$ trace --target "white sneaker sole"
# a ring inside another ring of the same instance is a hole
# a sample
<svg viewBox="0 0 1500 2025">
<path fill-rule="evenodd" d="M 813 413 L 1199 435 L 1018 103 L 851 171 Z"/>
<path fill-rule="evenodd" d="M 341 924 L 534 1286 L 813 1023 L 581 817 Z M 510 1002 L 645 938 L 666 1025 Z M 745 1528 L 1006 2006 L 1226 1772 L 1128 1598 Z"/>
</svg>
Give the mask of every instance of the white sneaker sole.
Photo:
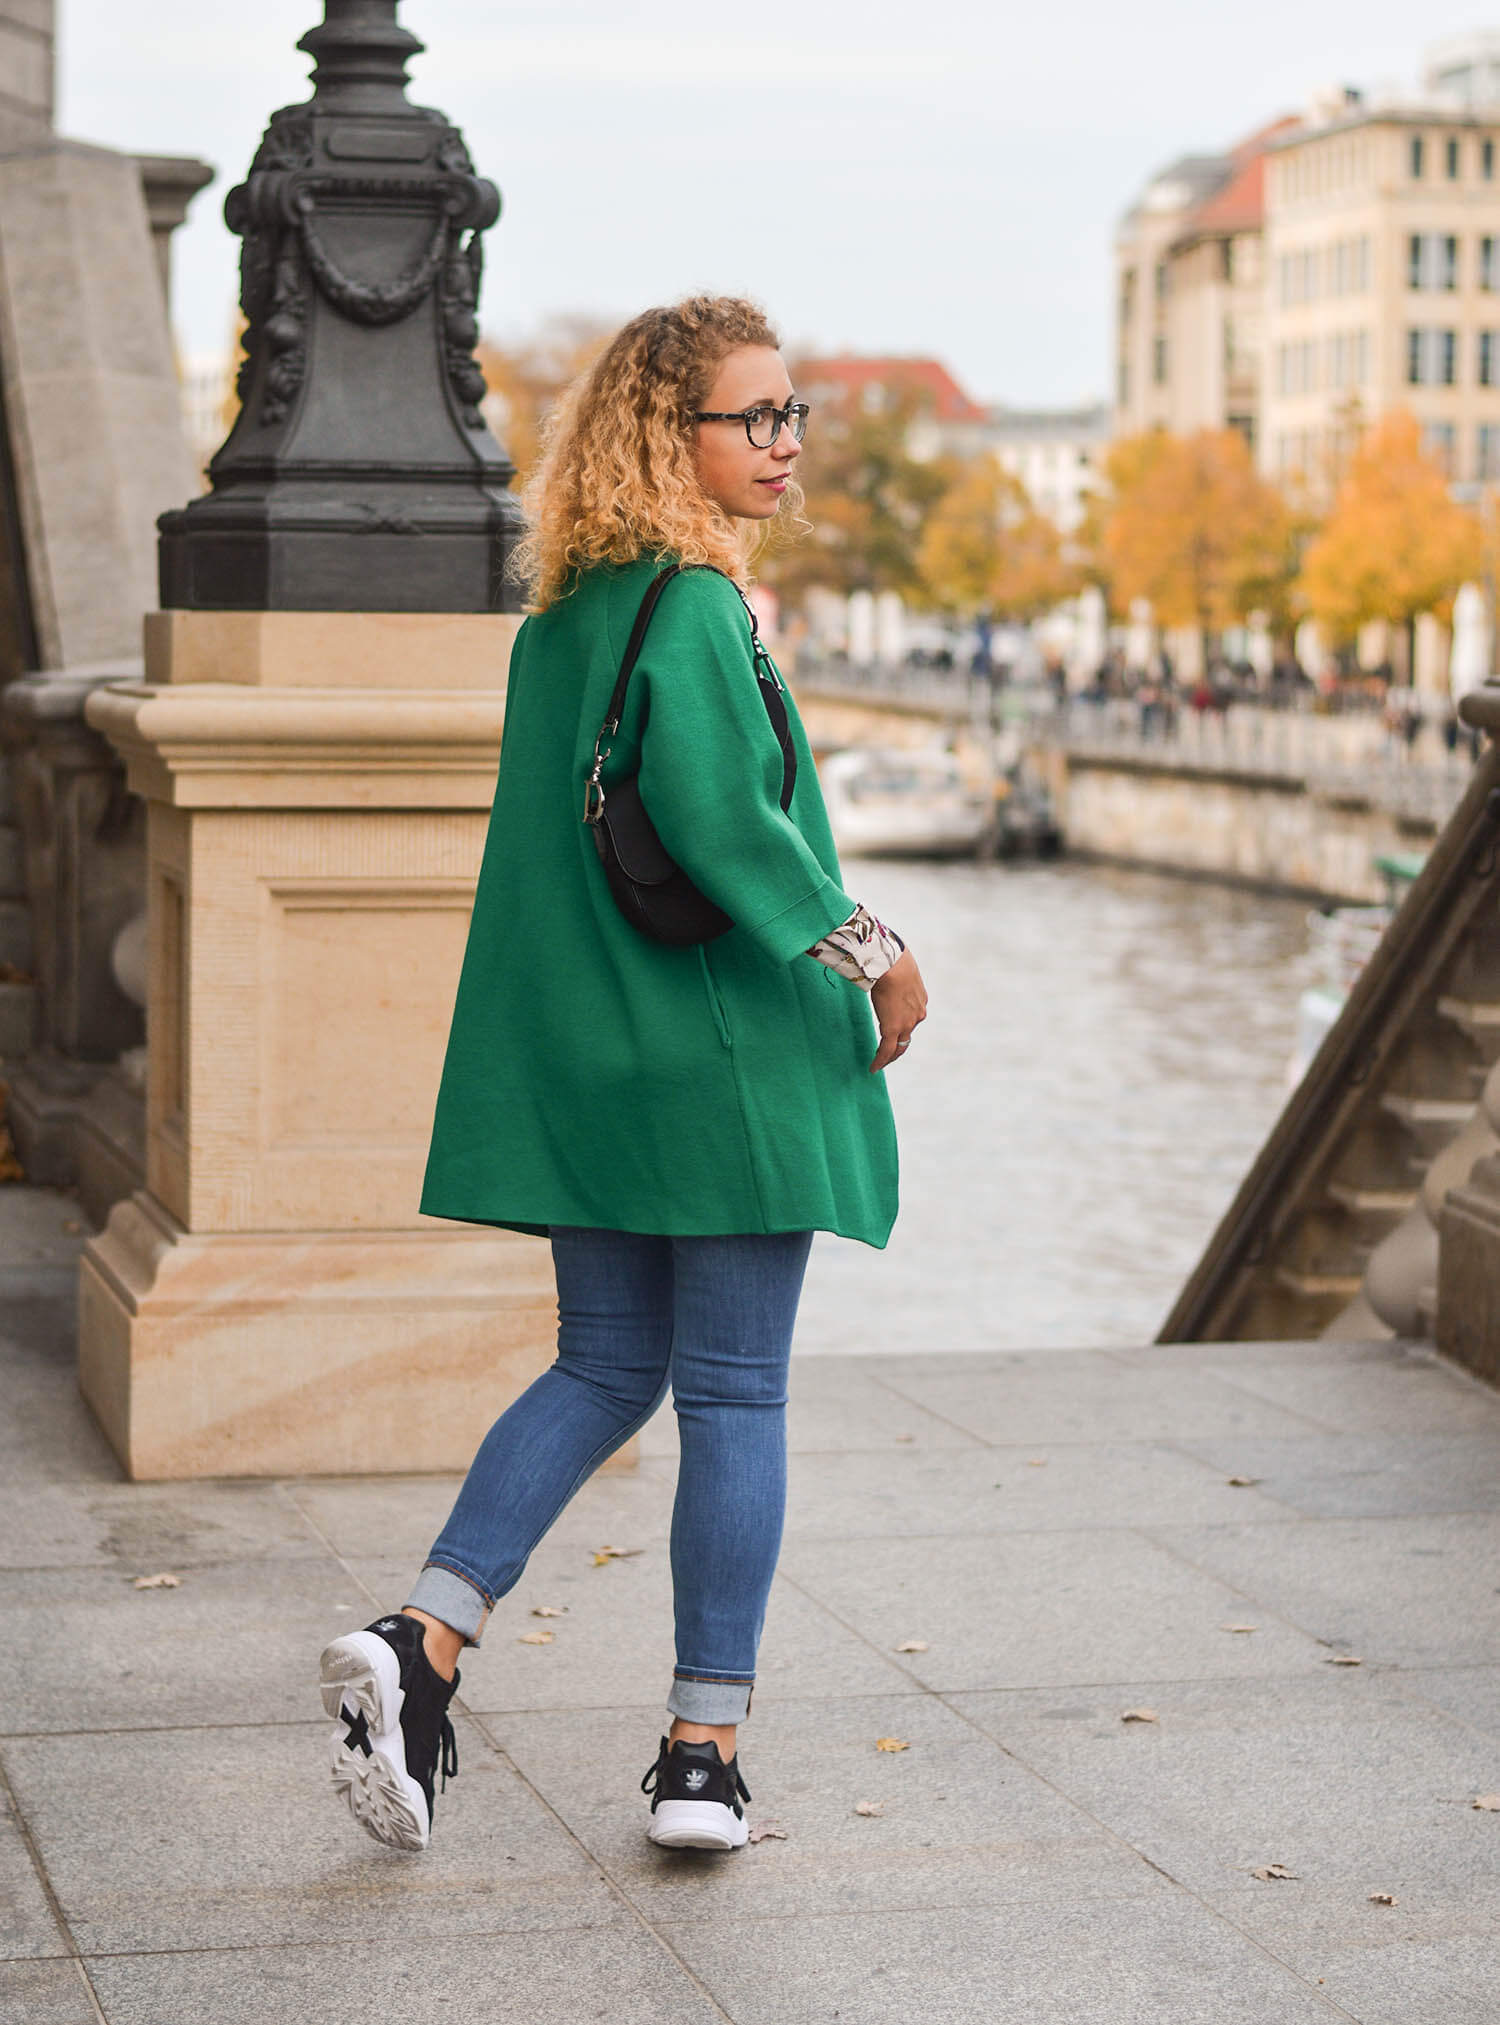
<svg viewBox="0 0 1500 2025">
<path fill-rule="evenodd" d="M 651 1842 L 665 1847 L 728 1850 L 743 1846 L 748 1838 L 748 1825 L 744 1818 L 722 1803 L 704 1801 L 662 1800 L 652 1815 L 648 1835 Z"/>
<path fill-rule="evenodd" d="M 337 1725 L 332 1737 L 330 1768 L 336 1794 L 345 1801 L 357 1822 L 376 1840 L 391 1847 L 415 1851 L 428 1847 L 431 1824 L 425 1794 L 407 1770 L 400 1716 L 404 1700 L 397 1655 L 377 1634 L 361 1631 L 336 1639 L 321 1653 L 320 1691 L 324 1709 Z M 347 1724 L 362 1716 L 367 1726 L 370 1754 L 348 1742 Z"/>
</svg>

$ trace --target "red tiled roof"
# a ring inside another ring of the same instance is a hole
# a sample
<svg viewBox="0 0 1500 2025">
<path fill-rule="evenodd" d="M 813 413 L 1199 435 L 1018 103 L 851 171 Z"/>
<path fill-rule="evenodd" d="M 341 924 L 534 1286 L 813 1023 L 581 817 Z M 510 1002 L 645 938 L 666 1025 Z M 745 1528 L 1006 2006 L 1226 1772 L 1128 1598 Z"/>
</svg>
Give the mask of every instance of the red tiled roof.
<svg viewBox="0 0 1500 2025">
<path fill-rule="evenodd" d="M 1230 154 L 1235 168 L 1228 182 L 1191 213 L 1181 235 L 1182 240 L 1255 229 L 1264 222 L 1265 153 L 1269 143 L 1302 123 L 1296 116 L 1288 116 L 1261 128 L 1241 142 Z"/>
<path fill-rule="evenodd" d="M 942 421 L 984 421 L 987 412 L 964 392 L 944 365 L 936 359 L 919 357 L 875 357 L 843 355 L 824 358 L 800 358 L 794 363 L 798 384 L 809 387 L 819 382 L 838 384 L 855 394 L 870 386 L 886 386 L 895 390 L 922 393 L 931 397 L 935 417 Z"/>
</svg>

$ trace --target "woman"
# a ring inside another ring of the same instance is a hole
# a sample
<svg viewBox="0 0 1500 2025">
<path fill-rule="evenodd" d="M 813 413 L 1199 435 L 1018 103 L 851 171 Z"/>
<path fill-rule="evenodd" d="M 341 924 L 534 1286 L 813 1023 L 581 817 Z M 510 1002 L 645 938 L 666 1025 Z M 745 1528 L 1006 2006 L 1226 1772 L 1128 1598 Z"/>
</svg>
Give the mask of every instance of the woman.
<svg viewBox="0 0 1500 2025">
<path fill-rule="evenodd" d="M 457 1770 L 448 1703 L 458 1684 L 457 1660 L 573 1492 L 673 1393 L 682 1449 L 671 1536 L 677 1661 L 667 1705 L 673 1720 L 648 1777 L 653 1841 L 676 1846 L 736 1848 L 747 1839 L 735 1735 L 749 1708 L 761 1624 L 779 1549 L 785 1490 L 784 1403 L 791 1335 L 814 1229 L 884 1245 L 896 1211 L 896 1143 L 882 1077 L 926 1014 L 922 978 L 905 946 L 844 891 L 805 733 L 785 697 L 796 782 L 761 691 L 753 620 L 743 597 L 750 535 L 801 503 L 793 473 L 806 423 L 770 327 L 751 303 L 702 297 L 634 318 L 562 401 L 530 496 L 531 530 L 522 554 L 534 605 L 513 649 L 499 780 L 437 1107 L 422 1210 L 550 1236 L 559 1293 L 558 1359 L 492 1427 L 403 1610 L 327 1647 L 321 1664 L 336 1787 L 377 1840 L 412 1849 L 429 1842 L 436 1773 Z M 582 812 L 600 731 L 643 594 L 668 562 L 687 566 L 661 590 L 602 773 L 604 791 L 632 774 L 666 850 L 735 925 L 716 939 L 685 949 L 647 939 L 618 910 Z"/>
</svg>

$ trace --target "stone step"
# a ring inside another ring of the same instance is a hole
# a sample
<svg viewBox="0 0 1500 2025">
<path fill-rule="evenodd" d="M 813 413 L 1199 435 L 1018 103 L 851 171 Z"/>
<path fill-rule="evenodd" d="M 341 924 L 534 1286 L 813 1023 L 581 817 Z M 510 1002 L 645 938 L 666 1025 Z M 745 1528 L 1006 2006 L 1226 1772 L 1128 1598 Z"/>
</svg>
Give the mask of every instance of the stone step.
<svg viewBox="0 0 1500 2025">
<path fill-rule="evenodd" d="M 1336 1298 L 1345 1302 L 1353 1299 L 1362 1289 L 1362 1272 L 1305 1269 L 1282 1265 L 1276 1268 L 1274 1277 L 1278 1285 L 1305 1298 L 1312 1299 Z"/>
<path fill-rule="evenodd" d="M 33 926 L 30 908 L 22 899 L 0 898 L 0 965 L 10 965 L 25 971 L 30 971 L 34 956 Z"/>
<path fill-rule="evenodd" d="M 1397 1222 L 1412 1206 L 1417 1196 L 1416 1188 L 1367 1186 L 1352 1182 L 1335 1181 L 1329 1184 L 1327 1191 L 1330 1199 L 1352 1216 Z"/>
<path fill-rule="evenodd" d="M 1448 1099 L 1416 1096 L 1404 1093 L 1384 1092 L 1379 1099 L 1381 1109 L 1399 1121 L 1413 1136 L 1421 1153 L 1429 1159 L 1444 1147 L 1472 1115 L 1475 1101 L 1471 1098 Z"/>
<path fill-rule="evenodd" d="M 1438 998 L 1437 1011 L 1459 1027 L 1479 1050 L 1487 1068 L 1500 1059 L 1500 1003 L 1470 1000 L 1447 996 Z"/>
<path fill-rule="evenodd" d="M 37 1021 L 37 987 L 31 982 L 0 982 L 0 1062 L 19 1062 L 29 1054 L 34 1043 Z"/>
</svg>

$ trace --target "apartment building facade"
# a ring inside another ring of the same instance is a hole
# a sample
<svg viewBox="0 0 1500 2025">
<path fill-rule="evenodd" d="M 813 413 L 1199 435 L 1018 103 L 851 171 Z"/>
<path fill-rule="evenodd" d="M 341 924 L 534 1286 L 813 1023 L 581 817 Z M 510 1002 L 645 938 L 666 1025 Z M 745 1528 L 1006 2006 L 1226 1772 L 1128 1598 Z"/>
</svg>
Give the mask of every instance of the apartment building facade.
<svg viewBox="0 0 1500 2025">
<path fill-rule="evenodd" d="M 1263 237 L 1267 150 L 1295 121 L 1281 121 L 1256 132 L 1223 155 L 1184 157 L 1157 176 L 1120 223 L 1115 246 L 1116 315 L 1114 433 L 1126 436 L 1155 426 L 1185 434 L 1203 428 L 1235 428 L 1253 445 L 1257 441 L 1264 352 L 1265 287 Z"/>
<path fill-rule="evenodd" d="M 1185 157 L 1158 175 L 1121 222 L 1115 246 L 1115 434 L 1233 427 L 1252 443 L 1261 469 L 1317 504 L 1327 499 L 1362 428 L 1395 407 L 1408 408 L 1461 494 L 1500 480 L 1500 33 L 1477 33 L 1450 39 L 1430 50 L 1420 98 L 1371 100 L 1348 88 L 1324 94 L 1302 115 L 1281 119 L 1222 155 Z"/>
<path fill-rule="evenodd" d="M 1076 532 L 1085 517 L 1089 496 L 1099 486 L 1101 461 L 1110 439 L 1111 414 L 1107 404 L 1092 403 L 1068 409 L 1027 410 L 998 407 L 990 409 L 985 434 L 989 449 L 1004 469 L 1022 482 L 1033 505 L 1066 535 Z"/>
<path fill-rule="evenodd" d="M 1268 161 L 1265 233 L 1265 394 L 1260 462 L 1266 473 L 1326 498 L 1362 426 L 1397 406 L 1415 414 L 1426 444 L 1462 491 L 1500 478 L 1500 105 L 1431 102 L 1403 107 L 1350 104 L 1340 117 L 1305 126 L 1276 144 Z"/>
</svg>

